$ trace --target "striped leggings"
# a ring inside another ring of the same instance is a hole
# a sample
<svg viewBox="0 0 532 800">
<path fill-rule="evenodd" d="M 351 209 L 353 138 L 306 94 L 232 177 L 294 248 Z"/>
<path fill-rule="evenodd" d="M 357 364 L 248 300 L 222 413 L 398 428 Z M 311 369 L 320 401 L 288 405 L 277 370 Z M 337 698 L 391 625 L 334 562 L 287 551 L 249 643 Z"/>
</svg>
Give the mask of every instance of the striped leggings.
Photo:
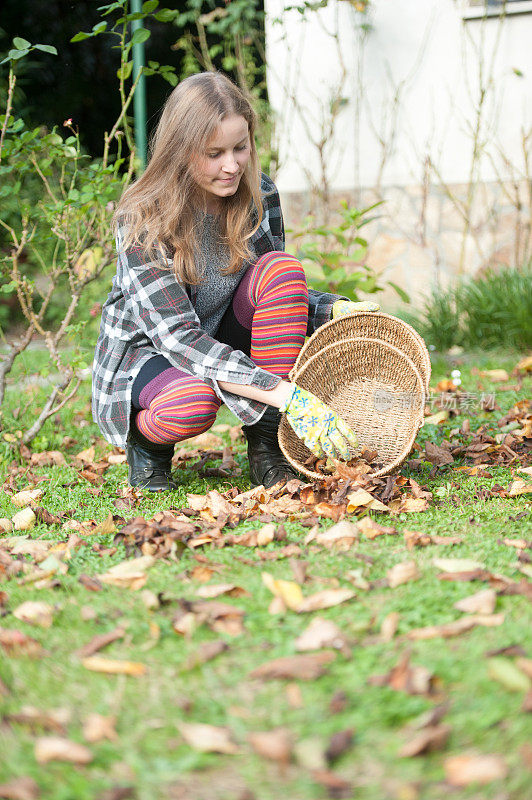
<svg viewBox="0 0 532 800">
<path fill-rule="evenodd" d="M 262 256 L 248 269 L 236 290 L 231 303 L 214 338 L 248 354 L 256 365 L 283 378 L 287 377 L 303 344 L 307 328 L 308 306 L 308 293 L 304 271 L 298 260 L 284 252 L 272 252 Z M 152 443 L 169 444 L 181 441 L 208 430 L 214 422 L 221 402 L 212 388 L 199 379 L 172 367 L 163 356 L 155 356 L 141 371 L 133 386 L 134 423 L 143 437 Z"/>
</svg>

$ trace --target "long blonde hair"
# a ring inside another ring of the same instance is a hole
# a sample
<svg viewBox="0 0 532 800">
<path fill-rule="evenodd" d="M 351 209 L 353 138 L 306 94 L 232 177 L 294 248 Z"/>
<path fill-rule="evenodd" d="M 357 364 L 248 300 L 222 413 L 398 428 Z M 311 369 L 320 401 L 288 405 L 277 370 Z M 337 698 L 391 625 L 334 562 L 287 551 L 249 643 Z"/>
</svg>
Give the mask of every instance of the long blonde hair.
<svg viewBox="0 0 532 800">
<path fill-rule="evenodd" d="M 196 264 L 198 252 L 198 231 L 196 211 L 200 201 L 192 170 L 195 159 L 203 154 L 224 117 L 235 114 L 244 117 L 248 126 L 251 154 L 235 195 L 224 198 L 220 220 L 221 236 L 230 253 L 229 264 L 222 272 L 228 275 L 239 270 L 244 260 L 253 256 L 247 242 L 259 226 L 263 215 L 260 186 L 260 171 L 254 138 L 256 119 L 252 107 L 238 87 L 219 72 L 203 72 L 188 77 L 173 90 L 165 104 L 150 148 L 151 156 L 145 172 L 123 194 L 115 214 L 115 224 L 126 222 L 125 248 L 138 244 L 152 256 L 161 248 L 172 258 L 176 279 L 186 284 L 194 284 L 200 281 Z"/>
</svg>

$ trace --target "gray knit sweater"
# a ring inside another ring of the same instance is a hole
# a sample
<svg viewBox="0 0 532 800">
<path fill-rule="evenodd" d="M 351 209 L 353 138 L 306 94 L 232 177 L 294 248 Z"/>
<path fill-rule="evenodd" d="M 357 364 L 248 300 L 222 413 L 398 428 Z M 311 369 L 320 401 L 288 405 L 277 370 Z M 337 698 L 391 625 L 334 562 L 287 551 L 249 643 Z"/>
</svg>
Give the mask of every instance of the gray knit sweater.
<svg viewBox="0 0 532 800">
<path fill-rule="evenodd" d="M 196 286 L 195 310 L 199 318 L 202 329 L 212 336 L 215 334 L 238 286 L 249 264 L 245 263 L 239 271 L 230 275 L 224 275 L 219 271 L 229 264 L 229 249 L 221 241 L 219 217 L 205 213 L 199 223 L 203 227 L 200 239 L 200 256 L 199 271 L 203 278 L 201 283 Z"/>
</svg>

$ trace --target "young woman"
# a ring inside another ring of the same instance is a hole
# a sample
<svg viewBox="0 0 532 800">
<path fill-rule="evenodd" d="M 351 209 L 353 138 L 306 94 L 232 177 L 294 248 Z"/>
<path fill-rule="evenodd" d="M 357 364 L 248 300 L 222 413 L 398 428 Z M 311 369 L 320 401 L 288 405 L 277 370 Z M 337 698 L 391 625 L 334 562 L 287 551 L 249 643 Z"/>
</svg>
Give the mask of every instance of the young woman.
<svg viewBox="0 0 532 800">
<path fill-rule="evenodd" d="M 284 230 L 278 193 L 272 181 L 260 172 L 254 138 L 256 118 L 248 101 L 234 84 L 220 73 L 210 72 L 191 76 L 179 84 L 167 99 L 153 142 L 151 158 L 143 175 L 123 193 L 116 214 L 118 263 L 112 289 L 104 306 L 93 368 L 93 415 L 107 441 L 126 448 L 130 483 L 158 492 L 175 487 L 170 474 L 174 444 L 211 428 L 222 401 L 241 420 L 247 442 L 252 483 L 268 486 L 296 475 L 282 454 L 276 441 L 281 409 L 286 412 L 289 422 L 314 453 L 348 457 L 348 441 L 357 444 L 352 433 L 338 416 L 316 397 L 286 380 L 306 335 L 331 318 L 332 313 L 346 313 L 357 307 L 336 295 L 308 291 L 301 263 L 284 251 Z"/>
</svg>

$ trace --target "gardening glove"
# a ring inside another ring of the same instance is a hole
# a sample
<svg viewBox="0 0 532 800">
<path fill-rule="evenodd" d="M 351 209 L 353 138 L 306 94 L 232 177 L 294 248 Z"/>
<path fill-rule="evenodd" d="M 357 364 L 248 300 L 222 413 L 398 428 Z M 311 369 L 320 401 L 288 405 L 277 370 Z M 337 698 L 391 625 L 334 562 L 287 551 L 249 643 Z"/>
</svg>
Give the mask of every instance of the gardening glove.
<svg viewBox="0 0 532 800">
<path fill-rule="evenodd" d="M 335 319 L 339 317 L 357 312 L 374 312 L 380 310 L 380 305 L 377 303 L 369 301 L 354 302 L 345 300 L 337 300 L 332 307 L 332 319 Z"/>
<path fill-rule="evenodd" d="M 310 392 L 293 383 L 293 389 L 279 411 L 286 413 L 287 420 L 297 435 L 314 454 L 319 457 L 326 456 L 347 461 L 350 456 L 348 443 L 355 447 L 359 444 L 354 433 L 340 417 L 331 408 Z"/>
</svg>

